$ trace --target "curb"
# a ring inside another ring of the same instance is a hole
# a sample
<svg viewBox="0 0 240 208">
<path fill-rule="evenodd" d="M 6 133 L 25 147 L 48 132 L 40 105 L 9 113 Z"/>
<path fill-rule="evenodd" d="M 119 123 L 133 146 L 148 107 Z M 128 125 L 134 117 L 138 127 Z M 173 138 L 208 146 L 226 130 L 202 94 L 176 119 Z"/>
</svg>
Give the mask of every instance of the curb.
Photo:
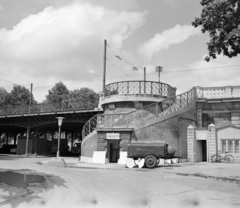
<svg viewBox="0 0 240 208">
<path fill-rule="evenodd" d="M 110 170 L 114 170 L 129 171 L 137 171 L 148 172 L 150 171 L 149 169 L 145 169 L 141 168 L 143 169 L 135 168 L 119 168 L 103 167 L 91 167 L 81 166 L 69 165 L 67 164 L 66 168 L 73 168 L 88 169 L 97 169 Z"/>
<path fill-rule="evenodd" d="M 240 184 L 240 180 L 226 177 L 220 177 L 209 175 L 200 174 L 196 173 L 197 174 L 182 173 L 171 173 L 173 174 L 185 176 L 191 176 L 204 178 L 209 179 L 213 179 L 220 180 L 226 182 L 234 183 L 236 184 Z"/>
</svg>

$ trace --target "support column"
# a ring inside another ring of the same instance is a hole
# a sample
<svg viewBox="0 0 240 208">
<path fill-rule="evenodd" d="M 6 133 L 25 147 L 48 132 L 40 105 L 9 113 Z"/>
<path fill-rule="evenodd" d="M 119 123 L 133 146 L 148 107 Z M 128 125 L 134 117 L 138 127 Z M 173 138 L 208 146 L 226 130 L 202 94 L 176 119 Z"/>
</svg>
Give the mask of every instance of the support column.
<svg viewBox="0 0 240 208">
<path fill-rule="evenodd" d="M 38 143 L 39 133 L 39 129 L 36 129 L 35 143 L 35 150 L 34 154 L 37 155 L 37 149 Z"/>
<path fill-rule="evenodd" d="M 197 110 L 197 123 L 198 127 L 202 127 L 202 110 L 200 109 L 201 110 Z"/>
<path fill-rule="evenodd" d="M 72 154 L 73 142 L 73 132 L 71 132 L 71 152 Z"/>
<path fill-rule="evenodd" d="M 27 132 L 26 135 L 26 142 L 25 153 L 26 157 L 28 154 L 28 149 L 29 141 L 30 127 L 30 119 L 28 118 Z"/>
<path fill-rule="evenodd" d="M 232 153 L 235 153 L 235 140 L 233 138 L 232 143 Z"/>
<path fill-rule="evenodd" d="M 6 136 L 6 145 L 8 145 L 8 141 L 9 133 L 7 131 Z"/>
<path fill-rule="evenodd" d="M 217 153 L 216 135 L 216 128 L 214 124 L 210 124 L 208 127 L 208 150 L 209 154 L 208 154 L 209 156 L 208 161 L 210 162 L 211 160 L 211 156 Z"/>
<path fill-rule="evenodd" d="M 187 141 L 188 153 L 188 157 L 187 155 L 188 162 L 194 162 L 194 146 L 195 132 L 194 127 L 190 125 L 187 129 Z"/>
<path fill-rule="evenodd" d="M 19 134 L 15 133 L 14 136 L 14 145 L 16 145 L 17 135 Z"/>
<path fill-rule="evenodd" d="M 46 140 L 46 132 L 47 134 L 46 130 L 44 133 L 44 137 L 43 140 L 44 138 L 43 145 L 43 155 L 45 155 L 45 148 L 46 144 L 45 146 Z"/>
</svg>

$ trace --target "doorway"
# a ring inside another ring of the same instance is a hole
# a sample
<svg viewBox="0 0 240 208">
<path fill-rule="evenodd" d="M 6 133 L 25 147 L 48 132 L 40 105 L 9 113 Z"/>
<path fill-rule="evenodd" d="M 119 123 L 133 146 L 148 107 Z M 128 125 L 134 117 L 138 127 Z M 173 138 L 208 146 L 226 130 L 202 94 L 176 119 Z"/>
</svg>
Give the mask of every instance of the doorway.
<svg viewBox="0 0 240 208">
<path fill-rule="evenodd" d="M 203 162 L 207 162 L 207 144 L 206 140 L 202 140 L 202 160 Z"/>
<path fill-rule="evenodd" d="M 109 163 L 117 163 L 119 158 L 119 150 L 120 152 L 119 144 L 119 140 L 108 140 L 108 155 Z"/>
<path fill-rule="evenodd" d="M 206 140 L 196 140 L 196 147 L 195 151 L 196 153 L 196 157 L 195 161 L 198 162 L 206 162 L 207 160 L 207 144 Z"/>
</svg>

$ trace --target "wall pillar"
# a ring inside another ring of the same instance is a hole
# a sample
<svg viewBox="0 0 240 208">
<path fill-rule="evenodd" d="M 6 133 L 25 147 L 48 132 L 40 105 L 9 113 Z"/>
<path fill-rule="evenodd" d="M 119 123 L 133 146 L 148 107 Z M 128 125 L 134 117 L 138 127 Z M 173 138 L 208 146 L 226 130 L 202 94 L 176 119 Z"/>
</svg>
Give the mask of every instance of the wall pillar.
<svg viewBox="0 0 240 208">
<path fill-rule="evenodd" d="M 194 162 L 194 146 L 195 132 L 194 127 L 190 125 L 187 129 L 187 142 L 188 152 L 187 159 L 188 157 L 188 162 Z"/>
<path fill-rule="evenodd" d="M 230 86 L 225 86 L 225 94 L 227 97 L 231 97 L 232 95 L 232 87 Z"/>
<path fill-rule="evenodd" d="M 226 141 L 226 152 L 229 152 L 229 146 L 227 138 Z M 224 153 L 225 153 L 225 152 L 224 151 Z"/>
<path fill-rule="evenodd" d="M 198 127 L 202 127 L 202 110 L 200 109 L 201 110 L 197 110 L 197 125 Z"/>
<path fill-rule="evenodd" d="M 209 160 L 207 161 L 211 161 L 211 156 L 217 153 L 217 149 L 216 145 L 217 147 L 216 138 L 216 128 L 214 124 L 210 124 L 208 127 L 208 142 Z"/>
</svg>

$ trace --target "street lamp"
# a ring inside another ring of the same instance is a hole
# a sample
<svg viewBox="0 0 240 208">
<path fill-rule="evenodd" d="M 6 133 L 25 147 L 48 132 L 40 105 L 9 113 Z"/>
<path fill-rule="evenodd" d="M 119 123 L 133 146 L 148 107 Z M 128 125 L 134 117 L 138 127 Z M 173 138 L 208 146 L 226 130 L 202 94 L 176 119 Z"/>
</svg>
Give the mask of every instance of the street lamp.
<svg viewBox="0 0 240 208">
<path fill-rule="evenodd" d="M 60 154 L 60 150 L 59 152 L 60 148 L 60 144 L 61 130 L 62 120 L 63 122 L 64 117 L 56 117 L 58 120 L 59 131 L 58 140 L 58 146 L 57 153 L 56 157 L 58 158 Z"/>
</svg>

